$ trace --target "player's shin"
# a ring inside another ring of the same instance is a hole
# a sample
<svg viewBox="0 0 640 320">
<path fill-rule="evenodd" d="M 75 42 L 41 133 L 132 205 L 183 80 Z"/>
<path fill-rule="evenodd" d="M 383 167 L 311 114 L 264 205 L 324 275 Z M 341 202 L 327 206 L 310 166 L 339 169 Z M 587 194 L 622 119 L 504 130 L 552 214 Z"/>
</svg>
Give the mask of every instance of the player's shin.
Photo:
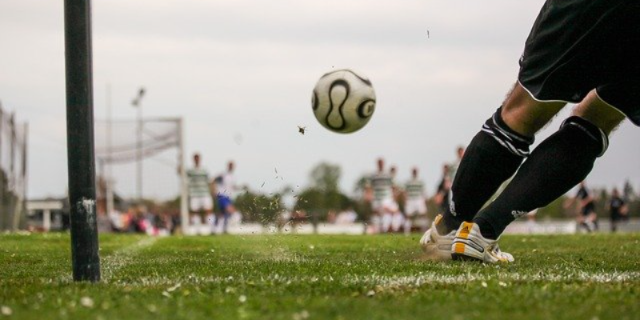
<svg viewBox="0 0 640 320">
<path fill-rule="evenodd" d="M 479 225 L 483 236 L 492 239 L 496 239 L 512 221 L 530 211 L 547 205 L 565 193 L 586 177 L 591 170 L 596 158 L 600 156 L 606 151 L 608 144 L 608 139 L 604 132 L 587 120 L 575 116 L 567 119 L 558 131 L 540 144 L 531 154 L 510 183 L 495 201 L 484 209 L 473 220 Z"/>
<path fill-rule="evenodd" d="M 523 136 L 510 129 L 502 119 L 501 114 L 502 108 L 499 108 L 493 116 L 486 121 L 481 130 L 473 139 L 469 145 L 459 166 L 452 187 L 452 197 L 451 206 L 444 215 L 444 219 L 447 230 L 439 230 L 444 234 L 452 230 L 456 230 L 463 221 L 471 221 L 476 214 L 495 192 L 504 181 L 513 175 L 529 152 L 529 147 L 533 142 L 533 138 Z"/>
</svg>

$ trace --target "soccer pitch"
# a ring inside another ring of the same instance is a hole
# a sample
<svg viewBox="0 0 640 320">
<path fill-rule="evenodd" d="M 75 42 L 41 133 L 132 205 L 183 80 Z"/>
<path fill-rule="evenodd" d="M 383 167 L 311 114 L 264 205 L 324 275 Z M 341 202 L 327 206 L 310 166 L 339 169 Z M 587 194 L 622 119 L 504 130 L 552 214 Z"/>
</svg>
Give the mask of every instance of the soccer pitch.
<svg viewBox="0 0 640 320">
<path fill-rule="evenodd" d="M 640 319 L 640 234 L 613 234 L 538 236 L 504 236 L 500 247 L 514 254 L 516 262 L 509 265 L 487 265 L 471 262 L 423 262 L 418 244 L 419 235 L 351 236 L 273 235 L 150 238 L 145 236 L 101 235 L 100 242 L 103 281 L 97 284 L 75 283 L 71 280 L 70 240 L 67 234 L 0 235 L 0 319 L 303 319 Z"/>
</svg>

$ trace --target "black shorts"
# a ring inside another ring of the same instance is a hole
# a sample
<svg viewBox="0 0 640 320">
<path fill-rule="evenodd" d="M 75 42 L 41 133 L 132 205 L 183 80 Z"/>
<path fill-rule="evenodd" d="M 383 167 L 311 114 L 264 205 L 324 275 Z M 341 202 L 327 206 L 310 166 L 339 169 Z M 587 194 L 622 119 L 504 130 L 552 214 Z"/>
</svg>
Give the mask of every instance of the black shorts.
<svg viewBox="0 0 640 320">
<path fill-rule="evenodd" d="M 624 113 L 631 121 L 640 127 L 640 1 L 634 0 L 547 0 L 537 18 L 526 42 L 525 49 L 520 61 L 519 83 L 536 99 L 542 101 L 562 101 L 576 103 L 581 101 L 593 88 L 602 100 Z"/>
<path fill-rule="evenodd" d="M 582 214 L 583 216 L 587 216 L 590 214 L 595 212 L 595 204 L 592 202 L 591 202 L 587 204 L 582 208 Z"/>
<path fill-rule="evenodd" d="M 621 221 L 623 220 L 623 216 L 621 214 L 617 213 L 611 213 L 611 215 L 610 217 L 612 222 L 616 222 Z"/>
</svg>

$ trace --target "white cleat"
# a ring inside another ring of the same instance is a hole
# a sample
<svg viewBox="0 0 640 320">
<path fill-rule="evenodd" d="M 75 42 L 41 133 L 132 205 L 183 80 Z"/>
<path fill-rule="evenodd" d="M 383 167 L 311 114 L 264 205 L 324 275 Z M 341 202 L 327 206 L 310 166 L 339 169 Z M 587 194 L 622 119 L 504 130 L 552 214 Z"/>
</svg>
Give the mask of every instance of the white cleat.
<svg viewBox="0 0 640 320">
<path fill-rule="evenodd" d="M 498 240 L 493 240 L 483 237 L 477 224 L 470 222 L 463 222 L 456 233 L 451 249 L 452 258 L 456 260 L 479 260 L 488 263 L 507 263 L 515 261 L 513 257 L 510 253 L 503 252 L 499 249 Z"/>
<path fill-rule="evenodd" d="M 434 220 L 430 229 L 426 231 L 420 241 L 420 243 L 425 254 L 425 256 L 428 260 L 445 261 L 452 259 L 451 253 L 451 249 L 455 234 L 455 230 L 445 235 L 440 235 L 437 230 L 436 225 L 440 224 L 443 218 L 440 213 Z"/>
</svg>

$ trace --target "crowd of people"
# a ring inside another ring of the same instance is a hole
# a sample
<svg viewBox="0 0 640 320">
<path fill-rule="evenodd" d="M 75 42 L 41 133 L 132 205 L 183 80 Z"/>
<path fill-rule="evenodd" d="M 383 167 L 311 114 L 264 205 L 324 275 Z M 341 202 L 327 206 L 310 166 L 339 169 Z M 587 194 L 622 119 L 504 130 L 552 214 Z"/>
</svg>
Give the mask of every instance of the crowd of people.
<svg viewBox="0 0 640 320">
<path fill-rule="evenodd" d="M 466 149 L 460 145 L 456 150 L 456 159 L 450 163 L 445 163 L 442 167 L 442 174 L 436 190 L 432 197 L 428 196 L 424 183 L 419 175 L 419 170 L 415 167 L 411 169 L 411 178 L 403 184 L 396 180 L 397 167 L 393 166 L 386 170 L 384 158 L 377 159 L 377 170 L 366 179 L 361 200 L 371 209 L 372 215 L 367 223 L 366 232 L 371 234 L 380 233 L 408 233 L 416 231 L 423 232 L 429 228 L 430 222 L 428 216 L 427 202 L 431 199 L 438 210 L 433 215 L 444 212 L 451 206 L 451 191 L 452 183 Z M 208 171 L 201 166 L 201 156 L 196 153 L 193 157 L 193 167 L 187 171 L 188 182 L 190 221 L 191 225 L 211 227 L 211 233 L 227 233 L 230 219 L 240 222 L 241 215 L 234 205 L 233 200 L 237 190 L 233 174 L 236 164 L 232 161 L 227 162 L 227 170 L 214 178 L 210 177 Z M 564 208 L 568 210 L 575 204 L 577 209 L 576 217 L 578 227 L 588 232 L 596 231 L 598 227 L 598 217 L 594 204 L 597 198 L 583 180 L 578 189 L 578 193 L 564 204 Z M 626 182 L 624 196 L 615 187 L 612 191 L 611 196 L 607 201 L 606 210 L 610 211 L 611 223 L 611 231 L 615 232 L 623 221 L 628 218 L 628 204 L 633 193 L 630 183 Z M 359 220 L 359 215 L 351 207 L 340 212 L 328 211 L 325 222 L 332 224 L 351 224 Z M 288 224 L 297 225 L 310 221 L 309 217 L 304 211 L 285 211 L 276 224 Z M 525 214 L 530 224 L 535 224 L 537 208 Z"/>
<path fill-rule="evenodd" d="M 429 219 L 427 215 L 427 201 L 431 199 L 436 206 L 436 211 L 431 216 L 447 211 L 451 205 L 451 192 L 452 182 L 457 172 L 459 164 L 464 155 L 465 149 L 461 146 L 456 149 L 456 160 L 451 163 L 445 163 L 442 168 L 442 175 L 435 193 L 431 198 L 427 196 L 423 182 L 419 179 L 417 167 L 412 169 L 411 179 L 404 184 L 397 183 L 395 176 L 397 169 L 393 165 L 386 172 L 384 158 L 377 159 L 377 171 L 368 178 L 363 197 L 364 202 L 371 207 L 373 214 L 367 232 L 372 233 L 378 233 L 424 231 L 429 227 Z M 608 214 L 610 221 L 610 231 L 615 232 L 619 230 L 621 224 L 628 220 L 630 215 L 629 203 L 634 200 L 634 192 L 630 182 L 626 181 L 622 191 L 616 187 L 610 190 L 601 190 L 605 196 L 601 198 L 582 181 L 578 186 L 576 194 L 565 201 L 563 208 L 570 217 L 575 215 L 578 232 L 593 232 L 599 230 L 598 215 L 596 208 L 597 201 L 604 202 L 599 207 L 604 209 Z M 527 219 L 530 230 L 534 230 L 539 207 L 522 215 Z M 606 215 L 601 212 L 600 216 Z"/>
<path fill-rule="evenodd" d="M 329 210 L 322 219 L 325 224 L 348 225 L 363 221 L 366 225 L 365 232 L 370 234 L 423 232 L 430 227 L 430 217 L 446 211 L 451 205 L 451 191 L 452 183 L 465 152 L 465 148 L 461 146 L 456 149 L 456 159 L 452 162 L 443 165 L 441 177 L 433 195 L 429 196 L 417 168 L 411 168 L 411 178 L 402 184 L 396 180 L 397 167 L 391 165 L 387 170 L 384 158 L 378 158 L 376 171 L 366 177 L 361 198 L 353 200 L 360 201 L 372 214 L 367 218 L 351 206 L 340 211 Z M 187 178 L 189 225 L 208 234 L 227 233 L 230 222 L 240 224 L 243 215 L 235 208 L 234 201 L 237 191 L 234 176 L 235 164 L 232 160 L 227 163 L 226 171 L 212 177 L 201 164 L 201 155 L 197 153 L 193 155 L 193 166 L 186 171 Z M 593 232 L 599 229 L 597 208 L 609 211 L 611 232 L 616 232 L 620 226 L 629 216 L 629 204 L 633 199 L 634 192 L 628 181 L 622 189 L 613 188 L 607 197 L 602 199 L 582 181 L 579 185 L 575 196 L 568 198 L 563 205 L 564 211 L 571 212 L 574 208 L 578 231 Z M 165 235 L 174 234 L 181 226 L 179 210 L 167 210 L 151 205 L 133 205 L 123 212 L 115 210 L 109 214 L 99 215 L 99 229 L 104 232 L 124 232 L 145 233 L 151 235 Z M 302 210 L 285 210 L 275 222 L 277 226 L 318 223 Z M 532 231 L 535 225 L 537 209 L 525 214 Z M 428 215 L 428 202 L 432 203 L 433 212 Z M 605 201 L 606 205 L 595 206 L 597 201 Z M 105 208 L 101 208 L 98 201 L 98 211 L 106 212 Z"/>
<path fill-rule="evenodd" d="M 100 232 L 129 233 L 140 233 L 157 236 L 164 236 L 174 234 L 180 225 L 180 220 L 178 211 L 166 211 L 159 208 L 150 208 L 144 205 L 131 206 L 123 213 L 117 210 L 113 210 L 109 215 L 98 215 L 98 227 Z"/>
<path fill-rule="evenodd" d="M 385 161 L 380 157 L 377 161 L 377 171 L 368 178 L 364 190 L 363 199 L 365 203 L 371 207 L 373 214 L 366 233 L 378 233 L 401 232 L 408 234 L 413 231 L 425 231 L 429 226 L 427 203 L 428 197 L 424 183 L 419 176 L 419 170 L 415 167 L 411 169 L 411 179 L 403 184 L 397 183 L 396 178 L 397 168 L 392 165 L 387 173 L 385 169 Z M 445 210 L 449 205 L 450 192 L 451 184 L 456 173 L 458 164 L 464 153 L 464 147 L 457 147 L 457 158 L 455 162 L 443 165 L 442 177 L 435 194 L 433 198 L 439 210 Z"/>
</svg>

